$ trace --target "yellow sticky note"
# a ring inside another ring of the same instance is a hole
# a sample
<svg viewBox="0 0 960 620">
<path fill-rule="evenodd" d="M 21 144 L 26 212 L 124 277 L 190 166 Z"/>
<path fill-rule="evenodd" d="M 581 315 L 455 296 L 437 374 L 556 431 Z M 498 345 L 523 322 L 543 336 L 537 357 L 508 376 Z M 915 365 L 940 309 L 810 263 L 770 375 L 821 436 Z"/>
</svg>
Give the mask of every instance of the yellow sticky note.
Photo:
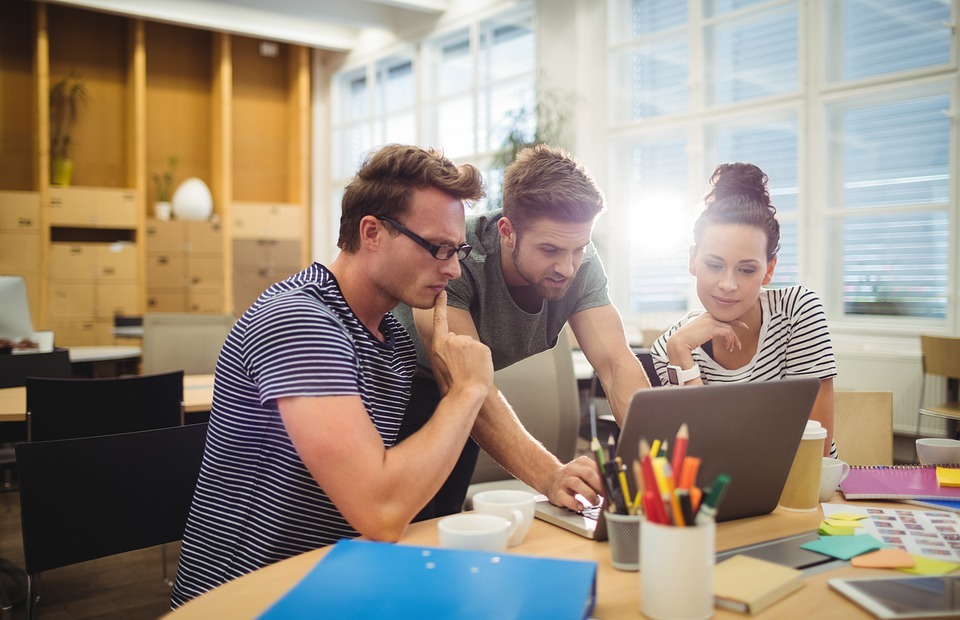
<svg viewBox="0 0 960 620">
<path fill-rule="evenodd" d="M 830 516 L 830 519 L 834 520 L 847 521 L 857 521 L 868 517 L 864 515 L 853 513 L 838 513 Z"/>
<path fill-rule="evenodd" d="M 960 487 L 960 468 L 950 468 L 937 466 L 936 475 L 939 487 Z"/>
<path fill-rule="evenodd" d="M 852 536 L 854 533 L 854 527 L 847 525 L 832 525 L 825 520 L 821 522 L 819 529 L 819 533 L 828 536 Z"/>
<path fill-rule="evenodd" d="M 934 559 L 914 554 L 915 566 L 911 568 L 899 568 L 897 569 L 911 574 L 926 575 L 942 575 L 952 572 L 958 568 L 960 568 L 960 564 Z"/>
<path fill-rule="evenodd" d="M 840 527 L 857 528 L 864 527 L 864 524 L 857 521 L 852 521 L 833 518 L 832 517 L 824 519 L 824 522 L 828 524 L 836 527 Z"/>
<path fill-rule="evenodd" d="M 910 553 L 902 549 L 893 548 L 879 550 L 851 558 L 851 565 L 856 567 L 875 568 L 911 568 L 916 565 L 916 561 Z"/>
</svg>

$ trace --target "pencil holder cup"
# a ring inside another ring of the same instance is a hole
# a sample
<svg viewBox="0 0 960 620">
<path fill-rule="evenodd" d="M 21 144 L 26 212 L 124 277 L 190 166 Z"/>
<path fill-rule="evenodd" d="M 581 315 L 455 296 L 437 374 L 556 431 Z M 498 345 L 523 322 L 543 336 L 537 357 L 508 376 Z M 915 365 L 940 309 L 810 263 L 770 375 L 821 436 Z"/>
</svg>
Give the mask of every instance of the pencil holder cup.
<svg viewBox="0 0 960 620">
<path fill-rule="evenodd" d="M 644 519 L 641 524 L 640 567 L 640 611 L 651 620 L 698 620 L 712 617 L 714 604 L 713 579 L 716 527 L 713 520 L 706 524 L 686 527 L 662 525 L 650 522 Z"/>
<path fill-rule="evenodd" d="M 640 532 L 642 515 L 617 514 L 608 512 L 604 515 L 606 522 L 607 531 L 611 555 L 611 563 L 614 568 L 625 571 L 639 571 L 640 539 Z"/>
</svg>

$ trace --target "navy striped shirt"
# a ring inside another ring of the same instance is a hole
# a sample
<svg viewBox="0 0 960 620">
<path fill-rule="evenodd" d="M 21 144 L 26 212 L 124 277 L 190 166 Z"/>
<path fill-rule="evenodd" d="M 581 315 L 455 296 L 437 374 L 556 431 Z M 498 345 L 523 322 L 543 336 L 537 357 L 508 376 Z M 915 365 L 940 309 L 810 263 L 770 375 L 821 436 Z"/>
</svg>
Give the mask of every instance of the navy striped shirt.
<svg viewBox="0 0 960 620">
<path fill-rule="evenodd" d="M 390 313 L 380 324 L 385 343 L 370 333 L 349 308 L 332 273 L 318 263 L 271 287 L 245 312 L 226 339 L 217 364 L 209 430 L 201 471 L 183 540 L 180 563 L 172 598 L 174 607 L 226 581 L 288 557 L 358 535 L 312 477 L 294 447 L 280 417 L 277 401 L 281 397 L 359 395 L 386 447 L 394 445 L 410 391 L 417 358 L 409 335 Z"/>
</svg>

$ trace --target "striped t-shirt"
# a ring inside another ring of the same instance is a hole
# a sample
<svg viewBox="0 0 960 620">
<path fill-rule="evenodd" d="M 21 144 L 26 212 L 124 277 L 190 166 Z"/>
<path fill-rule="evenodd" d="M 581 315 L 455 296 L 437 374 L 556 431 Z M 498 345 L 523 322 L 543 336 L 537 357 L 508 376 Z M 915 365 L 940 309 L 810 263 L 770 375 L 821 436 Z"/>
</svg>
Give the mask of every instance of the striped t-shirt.
<svg viewBox="0 0 960 620">
<path fill-rule="evenodd" d="M 822 380 L 836 376 L 836 365 L 825 313 L 821 302 L 815 293 L 801 285 L 779 289 L 765 289 L 760 292 L 761 328 L 756 353 L 748 363 L 740 368 L 727 369 L 719 365 L 701 346 L 692 351 L 693 359 L 700 368 L 702 381 L 706 384 L 753 381 L 768 381 L 794 377 L 816 377 Z M 668 385 L 666 344 L 669 337 L 685 324 L 702 314 L 703 309 L 689 313 L 657 339 L 650 349 L 654 364 L 663 385 Z M 831 455 L 836 457 L 836 445 L 831 447 Z"/>
<path fill-rule="evenodd" d="M 379 325 L 386 342 L 379 341 L 356 317 L 344 299 L 334 276 L 318 263 L 272 286 L 245 312 L 226 339 L 217 364 L 209 431 L 199 479 L 186 527 L 172 603 L 174 607 L 226 581 L 288 557 L 358 535 L 311 476 L 293 446 L 280 417 L 277 402 L 280 397 L 359 395 L 386 447 L 394 445 L 410 391 L 416 360 L 415 350 L 407 333 L 390 313 Z"/>
</svg>

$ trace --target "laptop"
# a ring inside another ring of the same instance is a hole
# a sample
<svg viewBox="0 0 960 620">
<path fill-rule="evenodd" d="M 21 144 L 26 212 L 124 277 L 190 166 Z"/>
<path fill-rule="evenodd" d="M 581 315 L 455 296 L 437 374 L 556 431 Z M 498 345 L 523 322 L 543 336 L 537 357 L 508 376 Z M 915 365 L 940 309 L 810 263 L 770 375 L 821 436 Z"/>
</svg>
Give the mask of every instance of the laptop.
<svg viewBox="0 0 960 620">
<path fill-rule="evenodd" d="M 820 381 L 815 378 L 798 378 L 778 381 L 714 384 L 690 387 L 640 390 L 633 397 L 618 441 L 617 454 L 627 465 L 638 458 L 640 438 L 667 440 L 671 445 L 681 424 L 686 421 L 690 436 L 686 454 L 702 458 L 697 483 L 702 487 L 709 485 L 721 472 L 730 475 L 731 481 L 716 518 L 723 521 L 767 514 L 775 509 L 819 389 Z M 536 517 L 593 540 L 606 540 L 606 530 L 602 511 L 587 511 L 582 514 L 539 501 L 536 510 Z"/>
<path fill-rule="evenodd" d="M 645 437 L 650 444 L 656 439 L 667 440 L 671 445 L 681 424 L 686 422 L 689 432 L 687 454 L 702 459 L 696 483 L 702 487 L 708 486 L 722 472 L 732 479 L 716 516 L 718 522 L 766 514 L 775 510 L 819 389 L 820 379 L 811 377 L 771 381 L 716 384 L 678 388 L 640 390 L 632 398 L 619 439 L 617 452 L 626 464 L 638 459 L 638 441 Z"/>
</svg>

